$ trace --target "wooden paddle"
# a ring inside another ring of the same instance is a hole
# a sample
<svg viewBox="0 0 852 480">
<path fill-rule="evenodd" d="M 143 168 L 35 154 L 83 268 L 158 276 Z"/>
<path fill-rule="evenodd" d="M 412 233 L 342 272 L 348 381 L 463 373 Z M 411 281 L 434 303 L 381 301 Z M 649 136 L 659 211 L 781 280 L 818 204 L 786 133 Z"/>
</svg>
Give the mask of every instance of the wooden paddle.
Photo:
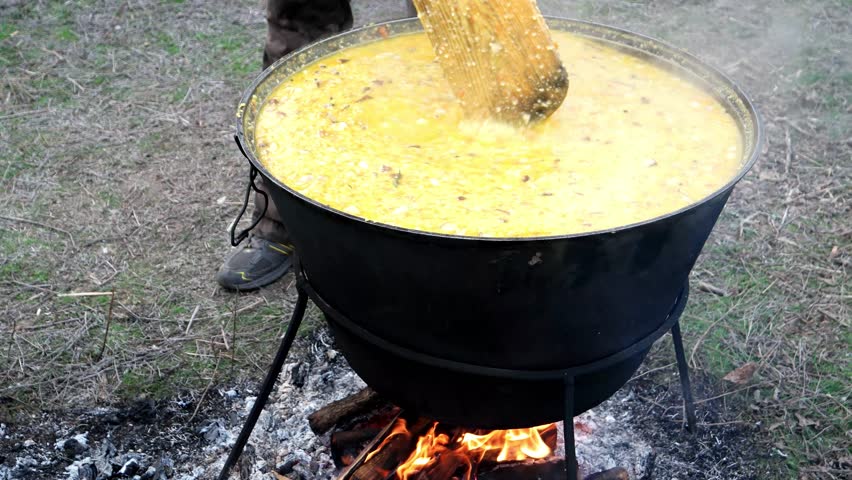
<svg viewBox="0 0 852 480">
<path fill-rule="evenodd" d="M 414 0 L 418 14 L 452 89 L 461 102 L 467 116 L 480 119 L 491 118 L 514 124 L 526 124 L 546 118 L 561 105 L 567 93 L 569 83 L 567 73 L 560 60 L 546 24 L 538 9 L 534 0 Z"/>
</svg>

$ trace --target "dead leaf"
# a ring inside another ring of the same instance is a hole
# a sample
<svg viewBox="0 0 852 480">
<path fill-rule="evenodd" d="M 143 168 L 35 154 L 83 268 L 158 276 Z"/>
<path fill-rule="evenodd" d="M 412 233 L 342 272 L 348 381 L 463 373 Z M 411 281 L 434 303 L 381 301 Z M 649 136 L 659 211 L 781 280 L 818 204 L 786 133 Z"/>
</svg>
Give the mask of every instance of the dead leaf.
<svg viewBox="0 0 852 480">
<path fill-rule="evenodd" d="M 782 175 L 776 172 L 772 171 L 761 171 L 758 175 L 759 180 L 775 181 L 779 181 L 783 179 Z"/>
<path fill-rule="evenodd" d="M 286 476 L 280 474 L 274 471 L 271 471 L 272 475 L 277 479 L 275 480 L 290 480 L 290 478 Z"/>
<path fill-rule="evenodd" d="M 749 362 L 732 371 L 722 378 L 724 380 L 739 385 L 744 385 L 750 381 L 757 369 L 757 365 L 753 362 Z"/>
<path fill-rule="evenodd" d="M 806 428 L 812 426 L 818 426 L 820 422 L 812 420 L 803 417 L 801 414 L 797 413 L 795 415 L 797 419 L 799 424 L 802 428 Z"/>
<path fill-rule="evenodd" d="M 839 247 L 835 245 L 831 249 L 829 256 L 829 260 L 831 260 L 835 258 L 840 254 Z"/>
</svg>

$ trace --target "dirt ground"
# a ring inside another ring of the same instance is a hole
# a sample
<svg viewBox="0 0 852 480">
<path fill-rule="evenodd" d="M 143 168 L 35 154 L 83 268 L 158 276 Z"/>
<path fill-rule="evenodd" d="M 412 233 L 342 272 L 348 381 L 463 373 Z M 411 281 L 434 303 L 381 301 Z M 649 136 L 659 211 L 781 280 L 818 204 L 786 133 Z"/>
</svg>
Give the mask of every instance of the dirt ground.
<svg viewBox="0 0 852 480">
<path fill-rule="evenodd" d="M 12 461 L 17 430 L 38 436 L 44 414 L 54 422 L 72 422 L 82 410 L 110 407 L 123 411 L 149 398 L 164 406 L 178 402 L 190 410 L 173 417 L 186 429 L 216 407 L 218 388 L 260 378 L 278 342 L 294 300 L 291 276 L 258 292 L 237 295 L 220 289 L 212 278 L 228 248 L 226 229 L 238 209 L 247 170 L 233 143 L 232 128 L 237 100 L 259 70 L 265 27 L 262 1 L 213 0 L 41 1 L 0 0 L 0 438 L 0 463 Z M 699 395 L 700 405 L 717 405 L 705 428 L 734 429 L 755 446 L 758 469 L 779 478 L 850 478 L 852 460 L 849 398 L 852 391 L 849 270 L 852 253 L 852 157 L 852 4 L 847 0 L 764 0 L 538 1 L 543 12 L 622 26 L 683 47 L 727 73 L 749 93 L 763 117 L 767 137 L 759 163 L 735 190 L 692 275 L 693 292 L 683 320 L 687 357 L 708 386 Z M 672 388 L 673 356 L 669 340 L 661 341 L 639 373 L 643 387 L 658 393 Z M 402 1 L 353 0 L 357 24 L 402 16 Z M 678 406 L 678 398 L 647 394 L 647 415 L 662 414 Z M 757 369 L 740 383 L 722 380 L 728 372 L 752 363 Z M 304 346 L 322 325 L 314 318 L 302 331 Z M 710 458 L 722 464 L 726 455 L 717 451 Z"/>
</svg>

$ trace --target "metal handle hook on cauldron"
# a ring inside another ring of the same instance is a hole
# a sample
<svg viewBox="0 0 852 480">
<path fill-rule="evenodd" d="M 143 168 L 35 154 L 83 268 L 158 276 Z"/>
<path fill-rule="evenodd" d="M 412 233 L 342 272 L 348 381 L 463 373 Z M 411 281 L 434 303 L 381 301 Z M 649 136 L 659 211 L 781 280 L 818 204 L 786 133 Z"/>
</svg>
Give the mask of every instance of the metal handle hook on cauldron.
<svg viewBox="0 0 852 480">
<path fill-rule="evenodd" d="M 251 230 L 255 228 L 262 218 L 265 216 L 268 206 L 269 199 L 267 193 L 259 189 L 255 184 L 255 180 L 259 172 L 255 166 L 250 162 L 249 182 L 246 191 L 242 207 L 229 229 L 231 245 L 235 247 L 248 237 Z M 264 204 L 262 212 L 256 218 L 248 228 L 242 230 L 238 235 L 235 235 L 237 226 L 241 219 L 247 209 L 252 190 L 257 195 L 261 195 L 264 200 Z M 243 156 L 248 160 L 249 158 L 244 149 L 237 135 L 234 135 L 235 142 Z"/>
</svg>

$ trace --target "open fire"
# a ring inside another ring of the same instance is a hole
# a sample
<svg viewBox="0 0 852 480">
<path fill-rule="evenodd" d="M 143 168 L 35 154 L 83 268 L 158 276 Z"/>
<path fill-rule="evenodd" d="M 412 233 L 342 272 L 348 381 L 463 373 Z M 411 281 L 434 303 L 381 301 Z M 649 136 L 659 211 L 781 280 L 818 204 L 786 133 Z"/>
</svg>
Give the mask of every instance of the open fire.
<svg viewBox="0 0 852 480">
<path fill-rule="evenodd" d="M 556 424 L 520 429 L 485 431 L 466 431 L 459 428 L 449 427 L 433 421 L 415 420 L 409 423 L 403 418 L 398 418 L 387 436 L 366 458 L 365 464 L 372 464 L 376 469 L 389 468 L 387 472 L 382 472 L 382 477 L 398 480 L 447 479 L 476 480 L 478 471 L 491 468 L 501 463 L 541 459 L 549 457 L 555 447 L 557 434 Z M 395 468 L 388 463 L 396 464 Z"/>
</svg>

